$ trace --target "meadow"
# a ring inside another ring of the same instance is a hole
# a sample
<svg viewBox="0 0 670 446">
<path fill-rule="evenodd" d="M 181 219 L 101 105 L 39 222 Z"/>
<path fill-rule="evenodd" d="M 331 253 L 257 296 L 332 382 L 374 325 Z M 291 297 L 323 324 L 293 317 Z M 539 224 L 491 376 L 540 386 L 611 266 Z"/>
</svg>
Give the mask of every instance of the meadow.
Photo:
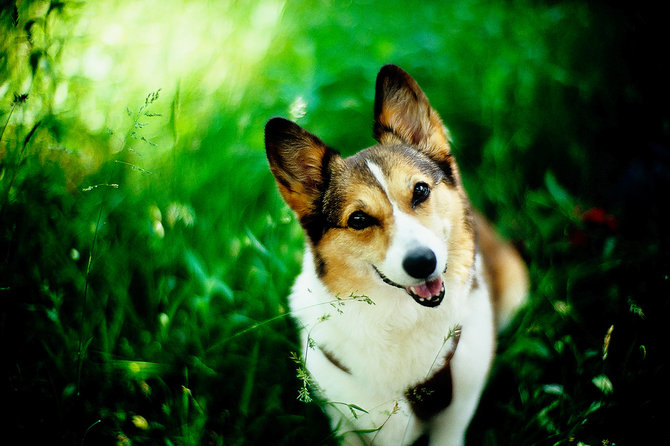
<svg viewBox="0 0 670 446">
<path fill-rule="evenodd" d="M 3 407 L 2 436 L 13 444 L 116 445 L 336 445 L 318 400 L 307 403 L 298 357 L 303 353 L 285 298 L 300 266 L 304 240 L 299 224 L 280 198 L 267 165 L 263 140 L 264 123 L 274 115 L 293 119 L 346 156 L 371 145 L 375 73 L 386 63 L 396 63 L 414 76 L 449 127 L 469 197 L 520 250 L 530 266 L 530 302 L 501 337 L 491 377 L 468 435 L 468 445 L 618 445 L 667 444 L 668 370 L 665 317 L 670 308 L 670 237 L 666 230 L 670 184 L 670 93 L 663 13 L 646 6 L 615 7 L 605 2 L 510 1 L 398 2 L 143 0 L 94 2 L 27 0 L 0 3 L 0 334 Z"/>
</svg>

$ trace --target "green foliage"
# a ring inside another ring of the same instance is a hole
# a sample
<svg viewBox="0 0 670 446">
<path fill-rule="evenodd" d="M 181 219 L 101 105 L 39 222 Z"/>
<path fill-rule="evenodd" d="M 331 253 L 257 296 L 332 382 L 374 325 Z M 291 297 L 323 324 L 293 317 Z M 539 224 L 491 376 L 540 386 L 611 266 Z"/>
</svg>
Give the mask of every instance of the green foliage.
<svg viewBox="0 0 670 446">
<path fill-rule="evenodd" d="M 310 381 L 299 354 L 306 353 L 288 314 L 286 296 L 300 265 L 303 238 L 297 221 L 279 198 L 263 154 L 263 125 L 273 114 L 293 118 L 346 155 L 370 145 L 375 72 L 385 63 L 395 62 L 414 75 L 450 128 L 466 186 L 473 200 L 523 252 L 530 265 L 532 292 L 530 303 L 500 340 L 498 360 L 468 437 L 471 444 L 621 445 L 668 441 L 659 409 L 668 400 L 663 321 L 670 294 L 669 238 L 664 229 L 670 166 L 667 67 L 660 64 L 661 13 L 635 6 L 621 11 L 600 3 L 510 2 L 423 2 L 407 8 L 404 2 L 258 2 L 61 2 L 37 0 L 1 3 L 0 18 L 0 275 L 3 400 L 9 411 L 2 425 L 25 443 L 100 444 L 328 444 L 336 442 L 317 403 L 308 403 Z M 357 416 L 367 410 L 346 402 L 325 402 Z"/>
</svg>

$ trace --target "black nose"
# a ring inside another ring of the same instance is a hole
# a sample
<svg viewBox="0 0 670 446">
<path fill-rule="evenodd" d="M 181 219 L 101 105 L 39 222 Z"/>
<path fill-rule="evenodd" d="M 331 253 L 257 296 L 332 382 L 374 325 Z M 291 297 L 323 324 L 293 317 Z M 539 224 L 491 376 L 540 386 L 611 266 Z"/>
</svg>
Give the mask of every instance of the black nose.
<svg viewBox="0 0 670 446">
<path fill-rule="evenodd" d="M 436 265 L 436 257 L 433 251 L 428 248 L 423 247 L 421 248 L 417 248 L 409 252 L 403 261 L 403 266 L 406 272 L 411 276 L 415 278 L 424 279 L 430 276 L 434 272 Z"/>
</svg>

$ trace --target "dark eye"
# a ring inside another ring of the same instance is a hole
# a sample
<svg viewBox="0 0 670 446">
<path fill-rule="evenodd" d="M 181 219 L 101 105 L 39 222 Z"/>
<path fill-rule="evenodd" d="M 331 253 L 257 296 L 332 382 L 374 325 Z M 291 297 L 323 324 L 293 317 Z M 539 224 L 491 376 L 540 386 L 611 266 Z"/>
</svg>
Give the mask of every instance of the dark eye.
<svg viewBox="0 0 670 446">
<path fill-rule="evenodd" d="M 376 219 L 372 217 L 361 211 L 354 211 L 350 216 L 347 223 L 350 228 L 357 230 L 361 230 L 373 225 L 377 223 Z"/>
<path fill-rule="evenodd" d="M 426 200 L 430 194 L 431 189 L 430 189 L 429 185 L 423 182 L 418 182 L 414 188 L 412 200 L 412 208 L 414 208 Z"/>
</svg>

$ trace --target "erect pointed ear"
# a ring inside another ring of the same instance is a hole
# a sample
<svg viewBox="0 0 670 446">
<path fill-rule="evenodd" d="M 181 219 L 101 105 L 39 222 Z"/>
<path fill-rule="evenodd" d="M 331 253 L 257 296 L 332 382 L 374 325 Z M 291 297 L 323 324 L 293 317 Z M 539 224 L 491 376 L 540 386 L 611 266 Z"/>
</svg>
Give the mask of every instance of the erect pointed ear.
<svg viewBox="0 0 670 446">
<path fill-rule="evenodd" d="M 431 106 L 426 96 L 414 79 L 402 69 L 394 65 L 387 65 L 382 67 L 377 77 L 374 112 L 374 136 L 381 144 L 389 144 L 402 142 L 412 145 L 440 164 L 447 162 L 451 165 L 450 146 L 446 130 L 439 115 Z"/>
<path fill-rule="evenodd" d="M 322 195 L 329 181 L 331 164 L 337 159 L 341 159 L 338 153 L 327 146 L 318 138 L 291 121 L 281 118 L 272 118 L 265 126 L 265 140 L 266 152 L 272 172 L 276 179 L 281 194 L 285 201 L 296 213 L 301 220 L 312 215 L 316 211 L 315 205 Z"/>
</svg>

